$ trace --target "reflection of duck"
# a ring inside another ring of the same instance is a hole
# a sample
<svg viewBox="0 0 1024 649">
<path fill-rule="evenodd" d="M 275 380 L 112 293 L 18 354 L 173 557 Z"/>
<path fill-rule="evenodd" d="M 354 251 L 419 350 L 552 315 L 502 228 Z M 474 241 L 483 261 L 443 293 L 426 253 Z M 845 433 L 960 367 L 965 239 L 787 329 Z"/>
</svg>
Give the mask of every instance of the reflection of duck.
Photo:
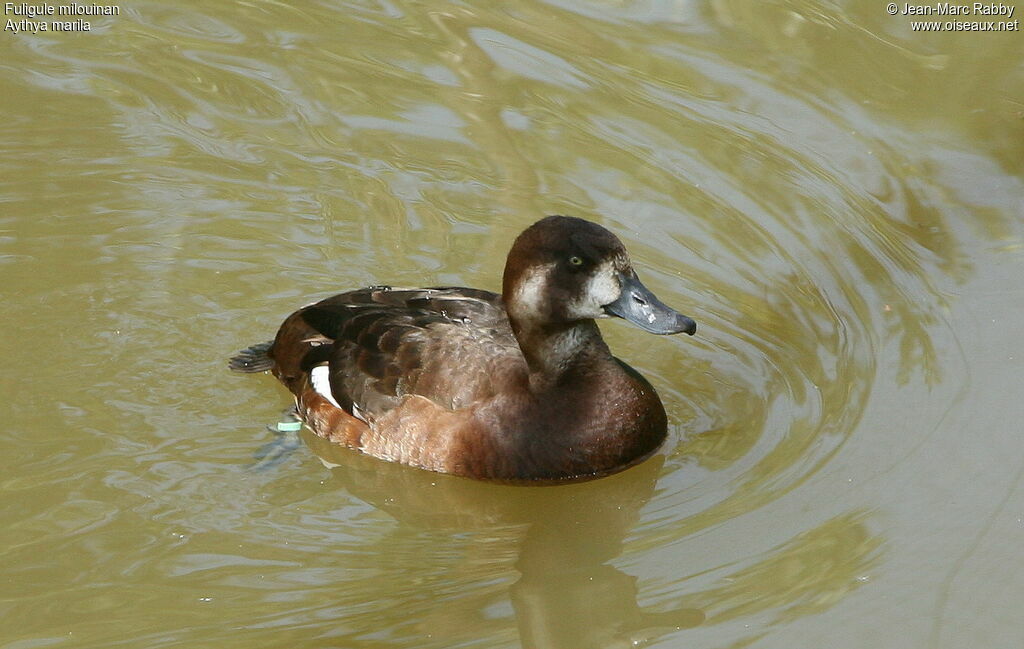
<svg viewBox="0 0 1024 649">
<path fill-rule="evenodd" d="M 505 267 L 502 296 L 480 290 L 461 288 L 414 289 L 368 288 L 337 295 L 295 312 L 285 321 L 273 343 L 252 347 L 232 359 L 231 368 L 242 371 L 270 370 L 294 393 L 301 418 L 320 436 L 378 457 L 427 469 L 477 478 L 516 481 L 590 478 L 618 471 L 647 458 L 666 437 L 666 414 L 656 392 L 640 374 L 612 356 L 593 320 L 615 314 L 654 334 L 694 333 L 696 323 L 659 302 L 639 281 L 621 242 L 605 228 L 581 219 L 554 215 L 537 222 L 516 238 Z"/>
<path fill-rule="evenodd" d="M 705 617 L 695 602 L 654 611 L 639 607 L 637 579 L 612 565 L 622 553 L 624 540 L 652 495 L 664 461 L 661 457 L 609 478 L 555 489 L 483 484 L 380 463 L 304 432 L 302 437 L 325 463 L 334 467 L 330 475 L 345 491 L 393 517 L 396 523 L 373 522 L 374 530 L 387 530 L 388 536 L 373 544 L 360 545 L 359 572 L 339 572 L 339 589 L 363 601 L 387 601 L 387 607 L 364 609 L 366 628 L 409 624 L 421 635 L 444 639 L 449 646 L 502 635 L 508 624 L 503 616 L 494 616 L 511 602 L 522 647 L 553 649 L 638 646 L 667 633 L 701 624 Z M 363 627 L 361 617 L 346 618 L 345 626 Z M 374 578 L 361 580 L 363 572 Z"/>
</svg>

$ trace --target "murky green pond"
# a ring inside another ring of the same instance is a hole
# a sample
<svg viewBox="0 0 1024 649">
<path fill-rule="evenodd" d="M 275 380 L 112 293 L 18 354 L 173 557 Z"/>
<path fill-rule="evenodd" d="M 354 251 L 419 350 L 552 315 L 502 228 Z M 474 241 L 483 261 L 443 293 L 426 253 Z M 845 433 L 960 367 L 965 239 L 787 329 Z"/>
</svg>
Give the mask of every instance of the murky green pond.
<svg viewBox="0 0 1024 649">
<path fill-rule="evenodd" d="M 914 32 L 913 16 L 888 14 L 883 3 L 719 0 L 448 2 L 125 2 L 117 16 L 89 17 L 90 32 L 0 33 L 0 271 L 4 326 L 0 344 L 0 647 L 339 647 L 994 648 L 1024 645 L 1024 440 L 1024 35 L 1020 32 Z M 389 465 L 304 437 L 283 454 L 266 427 L 291 400 L 270 376 L 232 376 L 224 365 L 231 352 L 271 336 L 285 315 L 315 298 L 373 283 L 499 287 L 505 253 L 515 233 L 544 214 L 590 217 L 621 235 L 648 287 L 701 323 L 697 337 L 651 337 L 621 322 L 601 323 L 610 347 L 657 386 L 670 417 L 670 440 L 652 461 L 609 479 L 552 489 L 487 485 Z"/>
</svg>

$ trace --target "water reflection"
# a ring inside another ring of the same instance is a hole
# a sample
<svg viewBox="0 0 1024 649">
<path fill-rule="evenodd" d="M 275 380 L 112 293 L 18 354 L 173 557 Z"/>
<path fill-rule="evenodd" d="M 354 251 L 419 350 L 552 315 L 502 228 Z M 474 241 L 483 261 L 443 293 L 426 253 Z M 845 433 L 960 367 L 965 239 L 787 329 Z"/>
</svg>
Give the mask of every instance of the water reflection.
<svg viewBox="0 0 1024 649">
<path fill-rule="evenodd" d="M 879 536 L 870 532 L 866 512 L 852 512 L 835 518 L 802 533 L 740 569 L 723 575 L 718 584 L 700 592 L 680 599 L 679 604 L 701 603 L 709 624 L 723 623 L 739 618 L 767 615 L 772 623 L 791 621 L 798 617 L 819 613 L 836 604 L 855 590 L 867 584 L 881 563 L 883 542 Z"/>
<path fill-rule="evenodd" d="M 662 465 L 657 459 L 606 480 L 556 487 L 513 487 L 480 483 L 380 462 L 306 434 L 304 438 L 326 462 L 336 465 L 331 474 L 343 489 L 393 516 L 399 525 L 393 531 L 393 543 L 384 538 L 378 546 L 381 557 L 369 559 L 376 565 L 398 564 L 415 573 L 424 555 L 447 554 L 449 563 L 444 595 L 430 591 L 432 584 L 405 594 L 406 599 L 443 598 L 444 609 L 419 622 L 437 629 L 425 628 L 419 632 L 436 632 L 450 638 L 455 629 L 462 629 L 468 639 L 481 637 L 481 627 L 490 624 L 488 612 L 510 600 L 524 647 L 564 648 L 633 646 L 667 631 L 700 625 L 704 616 L 700 609 L 689 605 L 666 611 L 649 611 L 638 606 L 636 580 L 613 565 L 642 508 L 651 497 Z M 422 541 L 436 548 L 416 547 L 416 538 Z M 380 599 L 394 598 L 394 594 L 381 593 Z"/>
<path fill-rule="evenodd" d="M 755 558 L 741 568 L 717 568 L 717 582 L 700 588 L 698 575 L 672 574 L 673 583 L 695 582 L 691 591 L 656 607 L 639 606 L 638 579 L 615 566 L 642 510 L 650 501 L 663 466 L 658 458 L 604 480 L 552 488 L 511 487 L 480 483 L 380 462 L 305 433 L 302 438 L 329 464 L 338 487 L 392 516 L 397 523 L 364 556 L 366 577 L 348 576 L 337 586 L 344 591 L 358 590 L 364 599 L 395 612 L 367 609 L 378 625 L 380 615 L 399 616 L 387 621 L 399 636 L 409 633 L 410 610 L 430 606 L 415 615 L 415 634 L 444 636 L 449 642 L 501 635 L 500 614 L 510 601 L 522 647 L 553 649 L 641 646 L 663 635 L 702 625 L 769 613 L 777 622 L 825 610 L 865 582 L 880 559 L 881 539 L 870 533 L 863 511 L 836 517 Z M 345 627 L 365 628 L 356 615 L 345 613 Z M 406 584 L 396 592 L 394 577 Z M 445 565 L 443 580 L 435 571 Z"/>
</svg>

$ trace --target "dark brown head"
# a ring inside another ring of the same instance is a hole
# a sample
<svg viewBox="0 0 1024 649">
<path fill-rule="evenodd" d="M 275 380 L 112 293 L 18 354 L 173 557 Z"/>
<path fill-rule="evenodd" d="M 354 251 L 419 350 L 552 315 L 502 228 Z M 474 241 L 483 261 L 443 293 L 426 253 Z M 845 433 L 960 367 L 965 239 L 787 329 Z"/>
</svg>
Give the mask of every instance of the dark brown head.
<svg viewBox="0 0 1024 649">
<path fill-rule="evenodd" d="M 516 240 L 508 256 L 503 279 L 503 298 L 512 323 L 528 327 L 568 324 L 584 320 L 614 316 L 625 318 L 643 329 L 658 334 L 695 333 L 695 322 L 661 303 L 638 279 L 624 247 L 617 237 L 602 226 L 579 218 L 564 216 L 549 216 L 528 227 Z"/>
</svg>

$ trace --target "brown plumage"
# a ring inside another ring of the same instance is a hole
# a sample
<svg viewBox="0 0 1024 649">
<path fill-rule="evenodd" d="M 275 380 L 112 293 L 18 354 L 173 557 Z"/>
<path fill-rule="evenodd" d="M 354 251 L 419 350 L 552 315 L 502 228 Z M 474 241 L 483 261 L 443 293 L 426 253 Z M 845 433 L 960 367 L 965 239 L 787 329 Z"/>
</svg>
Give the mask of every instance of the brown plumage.
<svg viewBox="0 0 1024 649">
<path fill-rule="evenodd" d="M 612 315 L 623 317 L 654 333 L 694 332 L 693 321 L 664 306 L 638 282 L 620 240 L 600 226 L 580 219 L 557 216 L 540 220 L 517 238 L 506 263 L 502 295 L 469 288 L 400 289 L 381 286 L 346 292 L 301 309 L 285 319 L 273 343 L 253 346 L 231 359 L 230 368 L 251 373 L 270 369 L 295 396 L 299 414 L 315 434 L 374 456 L 431 470 L 483 479 L 510 481 L 552 481 L 595 477 L 621 470 L 651 455 L 666 435 L 666 415 L 656 392 L 644 378 L 611 355 L 592 319 Z"/>
</svg>

